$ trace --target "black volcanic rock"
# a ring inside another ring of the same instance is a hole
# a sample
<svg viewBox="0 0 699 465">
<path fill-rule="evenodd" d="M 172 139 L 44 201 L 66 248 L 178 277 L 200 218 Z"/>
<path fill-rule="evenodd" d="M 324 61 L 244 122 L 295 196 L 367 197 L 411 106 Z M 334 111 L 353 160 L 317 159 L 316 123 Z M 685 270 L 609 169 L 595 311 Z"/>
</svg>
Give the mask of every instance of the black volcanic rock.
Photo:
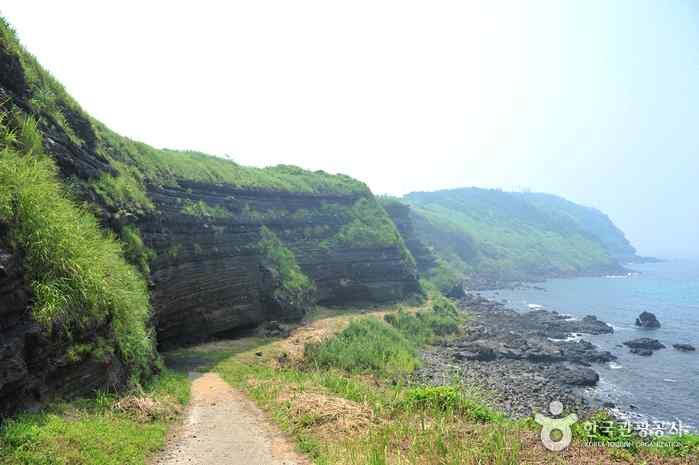
<svg viewBox="0 0 699 465">
<path fill-rule="evenodd" d="M 689 344 L 680 343 L 676 344 L 673 344 L 673 348 L 674 348 L 679 351 L 688 352 L 697 350 L 695 349 L 697 348 Z"/>
<path fill-rule="evenodd" d="M 566 368 L 568 367 L 560 367 L 558 370 L 556 375 L 557 379 L 560 383 L 575 386 L 595 386 L 599 380 L 599 375 L 594 370 L 584 367 Z"/>
<path fill-rule="evenodd" d="M 572 338 L 573 334 L 588 331 L 598 334 L 613 332 L 610 326 L 591 315 L 577 320 L 553 311 L 539 310 L 521 313 L 505 307 L 502 303 L 488 300 L 475 293 L 468 293 L 460 302 L 460 308 L 468 312 L 471 317 L 460 339 L 446 342 L 423 353 L 424 364 L 416 373 L 416 378 L 422 382 L 442 384 L 452 376 L 455 363 L 460 367 L 465 381 L 481 385 L 495 393 L 495 403 L 510 415 L 521 417 L 530 416 L 532 409 L 545 410 L 552 399 L 558 399 L 580 412 L 591 413 L 597 408 L 585 398 L 580 388 L 597 385 L 600 376 L 591 366 L 596 363 L 607 363 L 617 358 L 612 353 L 600 350 L 588 341 Z"/>
<path fill-rule="evenodd" d="M 642 348 L 646 349 L 655 350 L 661 349 L 667 347 L 655 339 L 643 337 L 624 342 L 623 344 L 631 348 Z"/>
<path fill-rule="evenodd" d="M 637 318 L 635 322 L 636 326 L 648 329 L 656 329 L 661 327 L 661 325 L 654 314 L 650 312 L 644 311 Z"/>
<path fill-rule="evenodd" d="M 95 344 L 98 338 L 108 342 L 112 340 L 111 329 L 108 325 L 75 332 L 70 340 L 57 332 L 50 333 L 34 320 L 30 309 L 31 290 L 24 280 L 20 261 L 17 256 L 0 247 L 0 343 L 0 417 L 6 417 L 24 409 L 36 407 L 45 401 L 57 396 L 68 398 L 89 394 L 97 390 L 114 390 L 127 384 L 128 372 L 115 354 L 104 355 L 100 360 L 92 356 L 75 358 L 66 355 L 73 344 Z"/>
<path fill-rule="evenodd" d="M 623 344 L 631 348 L 630 353 L 643 356 L 648 356 L 652 355 L 653 351 L 661 349 L 667 347 L 655 339 L 643 337 L 624 342 Z"/>
<path fill-rule="evenodd" d="M 634 347 L 630 349 L 630 353 L 631 353 L 642 356 L 650 356 L 653 354 L 653 350 L 646 348 L 636 347 Z"/>
</svg>

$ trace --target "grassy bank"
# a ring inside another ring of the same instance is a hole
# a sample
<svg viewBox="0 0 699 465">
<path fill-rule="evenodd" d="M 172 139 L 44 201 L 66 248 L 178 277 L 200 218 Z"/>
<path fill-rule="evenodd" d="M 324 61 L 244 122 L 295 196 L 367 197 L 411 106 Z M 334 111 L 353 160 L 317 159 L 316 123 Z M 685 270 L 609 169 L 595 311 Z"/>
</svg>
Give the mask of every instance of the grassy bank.
<svg viewBox="0 0 699 465">
<path fill-rule="evenodd" d="M 24 414 L 5 422 L 0 430 L 0 465 L 142 465 L 164 445 L 168 428 L 178 418 L 189 398 L 189 382 L 186 375 L 165 371 L 154 379 L 141 390 L 120 396 L 104 393 L 98 395 L 94 398 L 55 403 L 39 413 Z"/>
<path fill-rule="evenodd" d="M 246 393 L 285 431 L 295 439 L 299 448 L 317 464 L 367 465 L 400 464 L 433 465 L 462 464 L 607 464 L 611 463 L 650 464 L 691 464 L 696 462 L 696 449 L 689 435 L 676 448 L 586 446 L 585 441 L 601 439 L 586 437 L 582 429 L 577 429 L 574 443 L 562 454 L 547 452 L 540 443 L 538 426 L 529 421 L 511 421 L 488 406 L 488 395 L 476 387 L 464 384 L 457 375 L 443 386 L 430 387 L 412 383 L 409 374 L 420 364 L 419 349 L 423 344 L 451 336 L 451 308 L 440 300 L 415 308 L 382 309 L 366 315 L 326 312 L 285 340 L 254 338 L 208 344 L 175 352 L 170 357 L 202 371 L 214 370 L 230 384 Z"/>
<path fill-rule="evenodd" d="M 33 295 L 32 313 L 34 318 L 50 331 L 63 331 L 68 339 L 83 330 L 109 324 L 114 342 L 82 344 L 74 352 L 106 359 L 114 353 L 129 366 L 135 382 L 149 372 L 155 358 L 152 336 L 147 323 L 151 315 L 147 285 L 142 275 L 125 260 L 123 245 L 110 234 L 102 230 L 95 216 L 71 197 L 58 177 L 56 165 L 43 151 L 42 138 L 35 120 L 15 112 L 1 111 L 0 116 L 0 224 L 4 225 L 1 239 L 6 247 L 21 254 Z"/>
<path fill-rule="evenodd" d="M 392 463 L 517 464 L 521 445 L 517 432 L 520 425 L 508 421 L 484 404 L 481 391 L 458 383 L 440 387 L 415 386 L 406 377 L 419 365 L 418 348 L 426 334 L 430 340 L 448 336 L 452 331 L 445 331 L 445 319 L 458 324 L 461 320 L 444 301 L 415 308 L 383 310 L 367 316 L 334 315 L 317 321 L 287 340 L 252 339 L 216 343 L 180 351 L 170 356 L 198 365 L 200 370 L 215 370 L 230 384 L 244 391 L 272 416 L 279 425 L 296 439 L 298 446 L 318 464 L 381 464 Z"/>
</svg>

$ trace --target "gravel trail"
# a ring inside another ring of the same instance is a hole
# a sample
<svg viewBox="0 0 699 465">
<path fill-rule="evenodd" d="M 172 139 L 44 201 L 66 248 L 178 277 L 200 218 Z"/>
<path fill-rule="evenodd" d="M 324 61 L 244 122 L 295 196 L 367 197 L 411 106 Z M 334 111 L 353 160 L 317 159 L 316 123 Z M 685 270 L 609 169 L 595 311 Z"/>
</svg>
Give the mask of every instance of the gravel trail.
<svg viewBox="0 0 699 465">
<path fill-rule="evenodd" d="M 215 373 L 189 373 L 192 380 L 192 397 L 182 426 L 177 429 L 164 450 L 154 462 L 155 465 L 308 465 L 309 461 L 294 451 L 294 444 L 279 430 L 273 425 L 255 405 L 240 392 L 234 389 Z"/>
</svg>

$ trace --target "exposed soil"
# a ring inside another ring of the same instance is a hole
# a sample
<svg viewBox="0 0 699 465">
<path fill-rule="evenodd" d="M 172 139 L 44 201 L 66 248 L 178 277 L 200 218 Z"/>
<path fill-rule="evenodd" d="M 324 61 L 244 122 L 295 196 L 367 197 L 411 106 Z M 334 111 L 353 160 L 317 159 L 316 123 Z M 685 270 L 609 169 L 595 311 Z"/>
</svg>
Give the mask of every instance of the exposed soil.
<svg viewBox="0 0 699 465">
<path fill-rule="evenodd" d="M 182 426 L 175 431 L 166 448 L 154 462 L 154 465 L 304 465 L 311 464 L 306 458 L 294 451 L 294 443 L 275 427 L 255 405 L 240 392 L 234 389 L 214 373 L 189 373 L 192 378 L 192 397 Z"/>
</svg>

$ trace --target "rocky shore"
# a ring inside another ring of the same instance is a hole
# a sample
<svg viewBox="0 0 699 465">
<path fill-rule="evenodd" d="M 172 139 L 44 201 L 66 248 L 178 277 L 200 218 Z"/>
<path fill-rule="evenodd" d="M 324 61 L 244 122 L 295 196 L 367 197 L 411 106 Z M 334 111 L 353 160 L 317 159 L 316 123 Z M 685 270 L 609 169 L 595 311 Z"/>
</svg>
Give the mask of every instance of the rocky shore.
<svg viewBox="0 0 699 465">
<path fill-rule="evenodd" d="M 579 320 L 552 311 L 538 310 L 522 313 L 508 309 L 501 303 L 488 300 L 473 294 L 467 294 L 460 301 L 460 306 L 472 316 L 463 336 L 437 347 L 432 347 L 423 354 L 424 364 L 416 375 L 420 381 L 435 384 L 453 381 L 455 376 L 461 376 L 467 384 L 476 384 L 490 394 L 490 402 L 512 417 L 527 417 L 534 411 L 547 411 L 549 402 L 560 400 L 568 410 L 583 414 L 602 407 L 612 407 L 589 400 L 584 394 L 584 389 L 595 385 L 600 378 L 593 368 L 595 364 L 606 363 L 617 358 L 609 352 L 600 350 L 580 336 L 586 334 L 601 334 L 613 332 L 613 328 L 591 315 Z"/>
</svg>

